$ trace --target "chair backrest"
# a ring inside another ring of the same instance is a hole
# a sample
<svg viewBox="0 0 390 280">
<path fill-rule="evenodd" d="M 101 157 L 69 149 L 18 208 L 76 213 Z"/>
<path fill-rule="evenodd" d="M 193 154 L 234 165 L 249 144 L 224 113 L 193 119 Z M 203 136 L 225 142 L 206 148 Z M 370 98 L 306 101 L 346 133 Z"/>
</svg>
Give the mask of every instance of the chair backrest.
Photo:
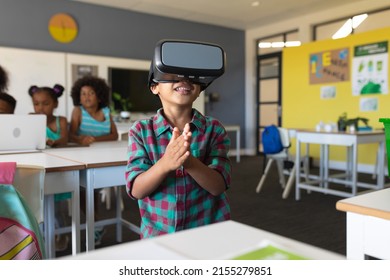
<svg viewBox="0 0 390 280">
<path fill-rule="evenodd" d="M 289 131 L 288 129 L 282 127 L 278 127 L 279 132 L 282 144 L 284 148 L 289 148 L 291 144 L 290 140 Z"/>
<path fill-rule="evenodd" d="M 17 165 L 13 185 L 19 192 L 23 197 L 30 209 L 33 214 L 36 218 L 38 224 L 43 223 L 44 219 L 44 185 L 45 171 L 44 167 L 40 166 L 30 165 Z"/>
</svg>

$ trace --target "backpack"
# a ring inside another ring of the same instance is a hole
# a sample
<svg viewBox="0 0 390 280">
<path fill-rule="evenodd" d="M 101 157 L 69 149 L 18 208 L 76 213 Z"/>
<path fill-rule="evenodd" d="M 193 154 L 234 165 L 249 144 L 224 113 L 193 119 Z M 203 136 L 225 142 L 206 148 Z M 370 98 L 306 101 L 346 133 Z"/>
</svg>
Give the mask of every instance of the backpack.
<svg viewBox="0 0 390 280">
<path fill-rule="evenodd" d="M 281 152 L 284 148 L 283 146 L 278 128 L 274 125 L 270 125 L 265 127 L 264 131 L 262 133 L 262 138 L 263 152 L 266 154 L 275 154 Z"/>
</svg>

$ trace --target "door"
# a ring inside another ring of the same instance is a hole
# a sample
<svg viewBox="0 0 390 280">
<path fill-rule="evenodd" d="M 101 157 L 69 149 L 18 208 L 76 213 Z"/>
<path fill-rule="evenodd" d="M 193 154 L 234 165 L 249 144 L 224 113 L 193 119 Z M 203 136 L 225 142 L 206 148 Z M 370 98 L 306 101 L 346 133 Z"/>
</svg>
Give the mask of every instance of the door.
<svg viewBox="0 0 390 280">
<path fill-rule="evenodd" d="M 257 119 L 257 153 L 261 154 L 263 150 L 261 143 L 261 134 L 265 126 L 273 124 L 280 127 L 282 122 L 281 117 L 281 110 L 282 106 L 281 99 L 282 94 L 281 81 L 281 68 L 282 52 L 277 52 L 264 55 L 259 55 L 257 59 Z"/>
</svg>

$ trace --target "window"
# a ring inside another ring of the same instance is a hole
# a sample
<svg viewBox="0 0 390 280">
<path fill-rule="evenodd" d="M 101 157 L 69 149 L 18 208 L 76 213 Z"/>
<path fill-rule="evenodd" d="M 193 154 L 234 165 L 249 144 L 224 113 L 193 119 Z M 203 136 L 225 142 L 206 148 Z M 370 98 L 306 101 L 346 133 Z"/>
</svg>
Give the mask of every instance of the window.
<svg viewBox="0 0 390 280">
<path fill-rule="evenodd" d="M 275 35 L 274 35 L 257 40 L 257 43 L 258 55 L 262 55 L 276 52 L 280 52 L 284 47 L 291 47 L 298 46 L 301 44 L 298 38 L 298 32 L 299 31 L 295 30 L 293 31 L 289 31 L 281 34 Z"/>
<path fill-rule="evenodd" d="M 389 8 L 378 11 L 367 12 L 368 16 L 361 24 L 351 30 L 351 34 L 364 32 L 381 28 L 388 27 L 389 25 L 388 20 L 390 16 L 390 6 Z M 333 21 L 318 24 L 314 26 L 313 31 L 313 40 L 322 40 L 329 39 L 345 24 L 347 20 L 351 20 L 357 15 L 353 15 L 353 16 L 340 19 L 337 19 Z"/>
</svg>

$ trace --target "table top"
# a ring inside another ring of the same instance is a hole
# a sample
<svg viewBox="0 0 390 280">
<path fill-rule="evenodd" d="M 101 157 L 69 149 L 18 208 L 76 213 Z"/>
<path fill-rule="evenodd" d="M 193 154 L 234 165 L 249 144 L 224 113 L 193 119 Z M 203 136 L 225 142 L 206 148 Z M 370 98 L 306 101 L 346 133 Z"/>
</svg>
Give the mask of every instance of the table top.
<svg viewBox="0 0 390 280">
<path fill-rule="evenodd" d="M 390 188 L 386 188 L 381 190 L 373 191 L 362 194 L 349 198 L 341 200 L 336 203 L 336 209 L 347 212 L 351 212 L 375 217 L 390 220 Z"/>
<path fill-rule="evenodd" d="M 300 242 L 234 221 L 227 221 L 209 225 L 152 238 L 124 243 L 80 254 L 76 256 L 67 256 L 66 259 L 176 259 L 197 259 L 202 260 L 221 259 L 231 259 L 245 253 L 259 248 L 261 242 L 268 241 L 278 245 L 282 248 L 293 253 L 312 259 L 320 259 L 324 260 L 337 259 L 345 259 L 344 256 Z"/>
<path fill-rule="evenodd" d="M 88 147 L 66 148 L 58 148 L 48 149 L 44 150 L 44 153 L 64 158 L 75 161 L 80 163 L 85 164 L 86 168 L 92 168 L 112 166 L 127 165 L 127 141 L 106 141 L 104 142 L 97 142 Z"/>
<path fill-rule="evenodd" d="M 330 132 L 310 130 L 300 130 L 299 129 L 295 130 L 295 137 L 301 142 L 316 144 L 330 144 L 348 146 L 357 143 L 361 144 L 366 143 L 374 143 L 381 142 L 385 141 L 385 135 L 383 130 L 365 131 L 351 133 L 349 132 Z"/>
<path fill-rule="evenodd" d="M 0 161 L 5 162 L 16 162 L 21 165 L 34 165 L 43 166 L 47 172 L 53 172 L 75 170 L 80 170 L 85 168 L 85 165 L 79 162 L 51 155 L 41 152 L 35 152 L 33 153 L 26 153 L 4 154 L 0 155 Z"/>
</svg>

